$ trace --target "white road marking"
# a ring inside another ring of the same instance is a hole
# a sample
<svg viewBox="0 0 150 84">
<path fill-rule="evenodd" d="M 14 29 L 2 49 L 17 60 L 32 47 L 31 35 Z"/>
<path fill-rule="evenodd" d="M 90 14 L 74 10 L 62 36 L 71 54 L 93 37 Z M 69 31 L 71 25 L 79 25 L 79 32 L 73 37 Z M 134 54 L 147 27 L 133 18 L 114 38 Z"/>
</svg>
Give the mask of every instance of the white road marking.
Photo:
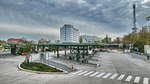
<svg viewBox="0 0 150 84">
<path fill-rule="evenodd" d="M 84 70 L 79 70 L 81 71 L 78 71 L 71 74 L 75 74 L 74 75 L 79 73 L 83 71 Z"/>
<path fill-rule="evenodd" d="M 101 73 L 95 77 L 100 77 L 106 73 L 104 72 L 102 73 Z"/>
<path fill-rule="evenodd" d="M 89 72 L 83 75 L 84 76 L 86 76 L 94 72 L 95 71 L 90 71 L 92 72 Z"/>
<path fill-rule="evenodd" d="M 125 81 L 131 81 L 132 77 L 130 74 Z"/>
<path fill-rule="evenodd" d="M 77 75 L 82 75 L 88 72 L 89 71 L 85 71 L 80 73 Z"/>
<path fill-rule="evenodd" d="M 117 80 L 122 80 L 125 76 L 125 74 L 121 74 L 120 77 L 119 76 Z"/>
<path fill-rule="evenodd" d="M 100 73 L 98 72 L 96 72 L 90 75 L 90 77 L 92 77 Z"/>
<path fill-rule="evenodd" d="M 88 76 L 89 74 L 89 77 L 93 77 L 96 76 L 97 77 L 108 78 L 110 76 L 109 80 L 110 79 L 114 79 L 120 74 L 116 73 L 115 74 L 109 73 L 106 74 L 104 71 L 103 73 L 91 71 L 90 72 L 81 70 L 78 71 L 71 74 L 73 74 L 73 75 L 77 74 L 78 75 Z M 142 77 L 137 76 L 136 78 L 135 76 L 134 83 L 139 83 L 141 78 Z M 143 84 L 149 84 L 149 78 L 144 78 L 143 80 Z M 121 74 L 117 79 L 118 80 L 122 80 L 125 76 L 125 74 Z M 126 79 L 125 81 L 129 81 L 127 82 L 131 81 L 132 77 L 133 78 L 130 74 Z M 90 76 L 90 74 L 91 74 L 91 75 Z M 104 76 L 104 74 L 105 74 L 105 75 Z M 112 76 L 111 77 L 111 75 L 112 75 Z M 103 76 L 104 77 L 102 77 L 102 76 Z"/>
<path fill-rule="evenodd" d="M 139 83 L 140 79 L 140 77 L 135 77 L 135 78 L 134 82 L 137 83 Z"/>
<path fill-rule="evenodd" d="M 114 79 L 119 75 L 116 73 L 110 77 L 110 79 Z"/>
<path fill-rule="evenodd" d="M 148 84 L 149 78 L 144 78 L 143 80 L 143 84 Z"/>
<path fill-rule="evenodd" d="M 109 73 L 104 76 L 102 77 L 105 78 L 109 77 L 109 76 L 113 73 Z"/>
</svg>

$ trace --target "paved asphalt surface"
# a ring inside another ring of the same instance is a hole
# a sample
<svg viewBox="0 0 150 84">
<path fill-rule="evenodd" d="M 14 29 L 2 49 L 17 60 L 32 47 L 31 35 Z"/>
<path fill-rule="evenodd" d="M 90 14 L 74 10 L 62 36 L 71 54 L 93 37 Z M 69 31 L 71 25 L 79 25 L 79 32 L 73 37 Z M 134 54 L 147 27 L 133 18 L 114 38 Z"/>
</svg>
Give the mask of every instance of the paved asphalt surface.
<svg viewBox="0 0 150 84">
<path fill-rule="evenodd" d="M 74 65 L 74 67 L 78 69 L 78 71 L 69 73 L 70 74 L 56 74 L 58 73 L 52 74 L 39 74 L 21 71 L 17 69 L 17 65 L 23 61 L 24 59 L 24 57 L 23 56 L 9 57 L 4 58 L 0 58 L 0 84 L 150 84 L 150 65 L 149 61 L 144 60 L 139 57 L 133 56 L 129 54 L 125 54 L 117 52 L 115 53 L 99 52 L 101 53 L 97 53 L 95 57 L 92 58 L 94 59 L 98 59 L 94 62 L 101 65 L 100 66 L 96 66 L 84 64 L 74 63 L 76 62 L 67 61 L 58 59 L 50 59 L 52 60 L 63 64 Z"/>
</svg>

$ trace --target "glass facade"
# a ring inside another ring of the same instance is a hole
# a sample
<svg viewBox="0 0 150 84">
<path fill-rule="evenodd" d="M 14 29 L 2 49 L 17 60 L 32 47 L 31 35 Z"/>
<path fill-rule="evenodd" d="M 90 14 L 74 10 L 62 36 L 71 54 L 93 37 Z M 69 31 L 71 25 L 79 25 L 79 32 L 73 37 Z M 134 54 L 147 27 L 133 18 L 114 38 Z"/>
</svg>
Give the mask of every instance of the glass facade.
<svg viewBox="0 0 150 84">
<path fill-rule="evenodd" d="M 63 42 L 79 42 L 79 34 L 80 36 L 79 30 L 73 27 L 73 25 L 65 24 L 64 26 L 60 28 L 60 41 Z"/>
</svg>

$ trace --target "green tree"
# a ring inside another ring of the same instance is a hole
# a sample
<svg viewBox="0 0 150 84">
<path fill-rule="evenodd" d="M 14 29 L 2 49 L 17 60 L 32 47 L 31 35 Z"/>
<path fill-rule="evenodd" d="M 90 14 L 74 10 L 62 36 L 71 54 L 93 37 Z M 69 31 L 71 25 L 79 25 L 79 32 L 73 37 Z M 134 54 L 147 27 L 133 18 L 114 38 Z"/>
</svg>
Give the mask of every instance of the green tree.
<svg viewBox="0 0 150 84">
<path fill-rule="evenodd" d="M 117 37 L 114 41 L 116 43 L 121 43 L 121 38 Z"/>
<path fill-rule="evenodd" d="M 149 44 L 150 44 L 150 32 L 142 30 L 138 31 L 140 32 L 135 33 L 131 33 L 129 34 L 124 36 L 123 39 L 124 44 L 129 44 L 129 43 L 133 44 L 133 47 L 139 48 L 139 49 L 142 53 L 144 49 L 144 45 Z"/>
<path fill-rule="evenodd" d="M 79 42 L 79 43 L 83 43 L 83 39 L 80 35 Z"/>
</svg>

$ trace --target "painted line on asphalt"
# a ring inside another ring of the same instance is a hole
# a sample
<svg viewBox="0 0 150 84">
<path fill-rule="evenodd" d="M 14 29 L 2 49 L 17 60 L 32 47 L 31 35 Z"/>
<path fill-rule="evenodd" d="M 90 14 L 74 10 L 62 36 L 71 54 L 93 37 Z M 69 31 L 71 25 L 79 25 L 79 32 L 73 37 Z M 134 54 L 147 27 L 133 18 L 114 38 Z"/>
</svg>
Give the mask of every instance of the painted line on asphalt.
<svg viewBox="0 0 150 84">
<path fill-rule="evenodd" d="M 143 80 L 143 84 L 148 84 L 149 78 L 144 78 Z"/>
<path fill-rule="evenodd" d="M 125 81 L 131 81 L 132 77 L 130 74 L 126 79 Z"/>
<path fill-rule="evenodd" d="M 81 71 L 78 71 L 71 74 L 75 74 L 74 75 L 79 73 L 83 71 L 84 70 L 79 70 Z"/>
<path fill-rule="evenodd" d="M 92 77 L 100 73 L 98 72 L 96 72 L 90 75 L 90 77 Z"/>
<path fill-rule="evenodd" d="M 78 74 L 78 75 L 82 75 L 88 72 L 89 71 L 85 71 L 83 72 Z"/>
<path fill-rule="evenodd" d="M 109 79 L 114 79 L 119 75 L 116 73 L 112 75 Z"/>
<path fill-rule="evenodd" d="M 139 83 L 140 79 L 140 77 L 135 77 L 135 78 L 134 82 L 137 83 Z"/>
<path fill-rule="evenodd" d="M 87 76 L 93 73 L 95 71 L 91 71 L 87 73 L 82 76 Z"/>
<path fill-rule="evenodd" d="M 113 73 L 107 73 L 106 75 L 101 78 L 107 78 Z"/>
<path fill-rule="evenodd" d="M 104 72 L 102 73 L 101 73 L 95 77 L 100 77 L 104 75 L 106 73 Z"/>
<path fill-rule="evenodd" d="M 105 72 L 100 73 L 100 72 L 89 71 L 91 72 L 81 70 L 73 73 L 71 73 L 75 75 L 75 74 L 79 75 L 88 76 L 89 74 L 89 77 L 95 77 L 93 76 L 98 77 L 107 78 L 110 76 L 109 80 L 110 79 L 114 79 L 120 74 L 116 73 L 115 74 L 109 73 L 106 74 Z M 141 78 L 142 77 L 137 76 L 136 78 L 135 76 L 134 83 L 139 83 Z M 144 78 L 143 80 L 143 84 L 148 84 L 149 82 L 149 78 Z M 132 81 L 130 80 L 134 77 L 130 75 L 126 78 L 125 82 L 126 81 L 129 81 L 127 82 Z M 122 80 L 125 76 L 125 74 L 121 74 L 118 78 L 117 80 Z M 105 74 L 105 75 L 104 76 L 104 74 Z M 111 77 L 111 75 L 112 75 L 112 76 Z M 103 76 L 104 77 L 102 77 L 102 76 Z"/>
<path fill-rule="evenodd" d="M 118 78 L 117 80 L 122 80 L 125 76 L 125 74 L 121 74 Z"/>
</svg>

